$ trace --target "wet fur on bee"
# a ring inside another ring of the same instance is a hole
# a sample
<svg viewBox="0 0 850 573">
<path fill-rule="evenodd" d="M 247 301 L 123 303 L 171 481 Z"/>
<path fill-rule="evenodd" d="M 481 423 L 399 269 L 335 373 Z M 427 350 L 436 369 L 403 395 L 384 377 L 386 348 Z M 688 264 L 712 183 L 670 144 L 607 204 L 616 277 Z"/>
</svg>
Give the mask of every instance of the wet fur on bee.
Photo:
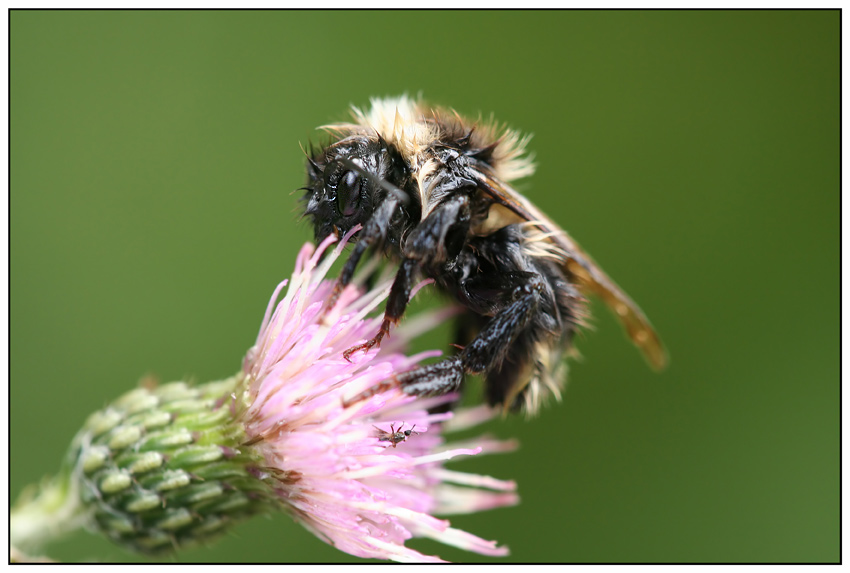
<svg viewBox="0 0 850 573">
<path fill-rule="evenodd" d="M 492 122 L 470 121 L 453 112 L 405 97 L 372 100 L 370 110 L 354 109 L 354 121 L 324 126 L 333 142 L 308 154 L 305 212 L 312 221 L 317 242 L 333 233 L 344 234 L 361 224 L 363 228 L 354 235 L 354 247 L 339 276 L 336 294 L 351 280 L 358 263 L 367 250 L 398 262 L 398 270 L 387 302 L 383 324 L 375 337 L 345 354 L 374 347 L 402 317 L 413 286 L 422 276 L 433 278 L 440 290 L 467 309 L 458 321 L 456 340 L 459 351 L 453 356 L 403 374 L 389 383 L 400 384 L 405 392 L 418 395 L 442 394 L 459 388 L 466 373 L 484 375 L 487 402 L 514 410 L 523 408 L 534 415 L 547 395 L 559 396 L 565 377 L 565 354 L 572 346 L 574 335 L 587 318 L 586 293 L 598 294 L 617 311 L 633 339 L 653 361 L 662 352 L 659 340 L 640 311 L 569 237 L 508 184 L 533 173 L 535 167 L 525 150 L 528 138 Z"/>
</svg>

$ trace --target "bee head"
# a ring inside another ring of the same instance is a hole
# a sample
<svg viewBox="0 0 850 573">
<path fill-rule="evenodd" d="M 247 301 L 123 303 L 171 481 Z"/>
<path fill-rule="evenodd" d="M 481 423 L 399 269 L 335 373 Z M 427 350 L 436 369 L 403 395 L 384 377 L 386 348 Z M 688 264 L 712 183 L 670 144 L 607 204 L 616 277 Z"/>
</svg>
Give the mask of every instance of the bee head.
<svg viewBox="0 0 850 573">
<path fill-rule="evenodd" d="M 305 189 L 306 212 L 313 220 L 316 241 L 319 242 L 336 230 L 343 234 L 358 224 L 364 224 L 371 216 L 375 208 L 387 193 L 380 181 L 397 179 L 400 159 L 395 151 L 381 139 L 377 141 L 359 137 L 350 137 L 331 145 L 318 154 L 308 158 L 308 185 Z"/>
</svg>

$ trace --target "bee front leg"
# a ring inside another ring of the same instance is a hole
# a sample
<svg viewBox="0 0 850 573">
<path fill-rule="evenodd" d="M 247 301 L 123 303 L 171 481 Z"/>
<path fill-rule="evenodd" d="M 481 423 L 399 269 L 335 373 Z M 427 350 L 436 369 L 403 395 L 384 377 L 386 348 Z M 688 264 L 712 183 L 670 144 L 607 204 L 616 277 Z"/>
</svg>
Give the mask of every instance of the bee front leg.
<svg viewBox="0 0 850 573">
<path fill-rule="evenodd" d="M 389 194 L 384 201 L 380 203 L 370 218 L 366 222 L 352 251 L 342 268 L 333 290 L 325 306 L 326 310 L 332 308 L 336 303 L 340 294 L 352 279 L 357 266 L 364 253 L 369 247 L 380 245 L 386 239 L 390 221 L 401 201 L 397 194 Z"/>
<path fill-rule="evenodd" d="M 346 350 L 343 355 L 346 360 L 350 360 L 351 355 L 359 351 L 366 351 L 380 344 L 382 340 L 389 332 L 392 326 L 398 323 L 404 312 L 409 301 L 411 291 L 418 267 L 418 262 L 412 259 L 405 259 L 400 266 L 388 297 L 383 322 L 376 336 L 364 343 Z"/>
</svg>

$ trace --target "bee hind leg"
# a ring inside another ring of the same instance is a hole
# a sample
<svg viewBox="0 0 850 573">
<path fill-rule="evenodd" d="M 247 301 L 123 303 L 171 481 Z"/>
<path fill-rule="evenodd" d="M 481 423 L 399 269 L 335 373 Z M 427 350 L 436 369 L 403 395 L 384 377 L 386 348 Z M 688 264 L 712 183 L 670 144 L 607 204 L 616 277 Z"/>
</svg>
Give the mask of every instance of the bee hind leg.
<svg viewBox="0 0 850 573">
<path fill-rule="evenodd" d="M 479 333 L 456 355 L 428 365 L 422 366 L 395 376 L 343 402 L 346 407 L 398 386 L 407 394 L 426 397 L 445 394 L 456 390 L 462 385 L 464 374 L 487 373 L 500 367 L 518 337 L 526 329 L 539 307 L 540 293 L 546 288 L 539 275 L 532 275 L 532 279 L 517 287 L 514 300 L 493 317 Z"/>
<path fill-rule="evenodd" d="M 464 374 L 477 374 L 489 372 L 500 367 L 519 335 L 524 331 L 538 310 L 540 297 L 545 285 L 539 275 L 532 275 L 530 279 L 515 289 L 514 300 L 497 313 L 475 337 L 456 355 L 436 363 L 411 370 L 396 377 L 404 393 L 423 396 L 444 394 L 458 389 L 462 382 Z"/>
<path fill-rule="evenodd" d="M 455 390 L 459 388 L 463 380 L 464 366 L 460 354 L 432 364 L 423 366 L 397 376 L 396 379 L 405 393 L 420 396 L 442 395 Z"/>
</svg>

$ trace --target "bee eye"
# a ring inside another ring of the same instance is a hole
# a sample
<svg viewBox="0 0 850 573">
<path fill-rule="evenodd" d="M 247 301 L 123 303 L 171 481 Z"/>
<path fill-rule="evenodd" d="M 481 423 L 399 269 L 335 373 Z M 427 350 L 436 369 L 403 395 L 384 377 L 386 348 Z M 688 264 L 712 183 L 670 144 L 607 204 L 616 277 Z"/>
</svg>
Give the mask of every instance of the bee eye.
<svg viewBox="0 0 850 573">
<path fill-rule="evenodd" d="M 362 180 L 355 171 L 346 171 L 339 180 L 336 186 L 336 195 L 337 209 L 342 216 L 348 217 L 356 213 L 360 202 Z"/>
</svg>

